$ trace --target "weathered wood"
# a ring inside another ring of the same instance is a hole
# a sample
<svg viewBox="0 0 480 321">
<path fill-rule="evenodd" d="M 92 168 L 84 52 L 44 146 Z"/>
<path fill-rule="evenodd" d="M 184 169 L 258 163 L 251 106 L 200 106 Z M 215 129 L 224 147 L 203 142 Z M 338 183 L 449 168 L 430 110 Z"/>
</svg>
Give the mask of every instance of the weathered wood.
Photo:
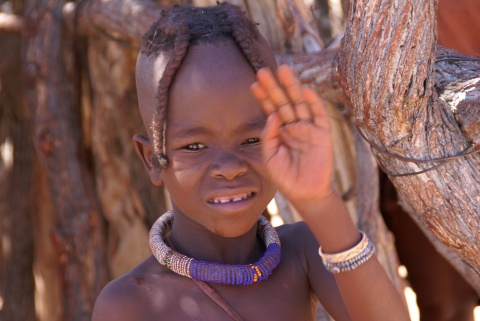
<svg viewBox="0 0 480 321">
<path fill-rule="evenodd" d="M 95 193 L 95 187 L 82 146 L 82 140 L 79 103 L 75 90 L 76 84 L 73 77 L 76 71 L 74 62 L 72 35 L 67 35 L 61 19 L 64 2 L 51 0 L 45 2 L 27 1 L 23 34 L 24 48 L 23 76 L 27 98 L 30 106 L 33 119 L 33 135 L 35 148 L 48 182 L 53 202 L 56 218 L 56 230 L 52 236 L 59 265 L 57 271 L 61 280 L 62 294 L 63 320 L 89 320 L 95 298 L 107 280 L 105 245 L 103 234 L 103 224 Z"/>
<path fill-rule="evenodd" d="M 243 7 L 248 16 L 254 21 L 258 23 L 258 29 L 265 38 L 276 53 L 297 53 L 304 52 L 306 47 L 313 46 L 319 49 L 322 47 L 315 43 L 322 40 L 320 40 L 317 33 L 310 28 L 309 23 L 312 19 L 311 13 L 302 0 L 267 1 L 249 0 L 240 0 L 236 1 L 229 1 Z M 217 0 L 193 0 L 192 4 L 196 6 L 208 6 L 217 4 Z"/>
<path fill-rule="evenodd" d="M 35 184 L 34 171 L 36 160 L 30 137 L 32 133 L 32 124 L 28 107 L 24 98 L 20 76 L 21 63 L 20 56 L 20 34 L 0 34 L 0 48 L 10 48 L 2 52 L 0 62 L 0 237 L 0 298 L 2 302 L 0 310 L 0 320 L 19 321 L 35 321 L 35 316 L 33 268 L 34 252 L 34 237 L 32 218 L 36 213 L 34 191 Z"/>
<path fill-rule="evenodd" d="M 345 100 L 341 87 L 336 82 L 334 78 L 335 57 L 336 57 L 338 50 L 336 49 L 327 49 L 317 52 L 306 53 L 287 55 L 277 55 L 276 58 L 279 64 L 289 64 L 292 68 L 303 84 L 308 85 L 315 89 L 324 99 L 334 103 L 344 104 Z"/>
<path fill-rule="evenodd" d="M 72 1 L 63 7 L 63 13 L 66 17 L 67 22 L 71 28 L 76 30 L 82 34 L 99 34 L 107 37 L 111 39 L 116 39 L 130 42 L 135 46 L 139 46 L 143 35 L 160 14 L 162 7 L 152 1 L 146 0 L 101 0 L 97 1 L 86 1 L 79 5 L 75 5 Z"/>
<path fill-rule="evenodd" d="M 351 8 L 347 28 L 338 59 L 338 79 L 349 101 L 356 123 L 370 141 L 390 153 L 419 160 L 434 159 L 459 154 L 470 146 L 468 139 L 462 133 L 446 103 L 439 98 L 434 88 L 435 74 L 435 21 L 436 1 L 431 0 L 415 1 L 365 1 L 355 1 Z M 377 159 L 387 169 L 396 188 L 438 239 L 452 249 L 469 265 L 478 278 L 480 271 L 480 195 L 480 158 L 479 154 L 461 158 L 447 164 L 439 169 L 416 175 L 399 177 L 393 175 L 421 171 L 439 163 L 425 164 L 401 161 L 384 152 L 376 151 Z M 480 284 L 473 284 L 478 292 Z"/>
<path fill-rule="evenodd" d="M 436 81 L 435 86 L 440 98 L 447 103 L 449 107 L 467 140 L 480 145 L 480 59 L 474 59 L 468 56 L 463 55 L 453 50 L 448 50 L 442 47 L 438 47 L 436 70 Z"/>
</svg>

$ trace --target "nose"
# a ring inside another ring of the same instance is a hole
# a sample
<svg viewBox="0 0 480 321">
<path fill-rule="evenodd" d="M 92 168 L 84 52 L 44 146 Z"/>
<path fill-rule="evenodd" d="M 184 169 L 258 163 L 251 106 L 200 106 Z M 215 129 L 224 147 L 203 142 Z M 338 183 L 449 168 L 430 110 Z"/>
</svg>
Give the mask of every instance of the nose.
<svg viewBox="0 0 480 321">
<path fill-rule="evenodd" d="M 211 173 L 212 177 L 217 178 L 225 178 L 230 180 L 243 175 L 247 172 L 247 166 L 246 162 L 237 156 L 230 152 L 222 152 L 216 159 L 211 168 Z"/>
</svg>

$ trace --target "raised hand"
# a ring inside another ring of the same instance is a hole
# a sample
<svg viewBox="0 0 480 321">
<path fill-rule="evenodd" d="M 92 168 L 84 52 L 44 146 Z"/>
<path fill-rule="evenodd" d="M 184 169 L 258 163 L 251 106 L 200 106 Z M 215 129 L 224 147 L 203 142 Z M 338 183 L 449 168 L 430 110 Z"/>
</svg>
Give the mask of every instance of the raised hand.
<svg viewBox="0 0 480 321">
<path fill-rule="evenodd" d="M 329 120 L 324 106 L 320 99 L 311 88 L 303 88 L 288 65 L 282 65 L 277 69 L 278 83 L 270 70 L 266 68 L 257 71 L 257 82 L 252 85 L 251 89 L 254 96 L 260 103 L 268 118 L 262 139 L 262 148 L 267 170 L 281 193 L 293 203 L 309 201 L 319 201 L 327 197 L 333 192 L 332 181 L 333 148 Z"/>
</svg>

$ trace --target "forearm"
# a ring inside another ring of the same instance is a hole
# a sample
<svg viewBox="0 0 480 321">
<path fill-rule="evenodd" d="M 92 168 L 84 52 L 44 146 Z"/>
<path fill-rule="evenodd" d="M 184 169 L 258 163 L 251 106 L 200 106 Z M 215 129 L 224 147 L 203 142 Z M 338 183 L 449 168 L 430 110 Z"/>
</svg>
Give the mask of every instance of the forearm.
<svg viewBox="0 0 480 321">
<path fill-rule="evenodd" d="M 399 294 L 393 285 L 375 256 L 374 256 L 352 271 L 334 274 L 336 281 L 352 320 L 409 320 L 408 314 Z M 359 232 L 353 223 L 341 198 L 333 192 L 328 198 L 320 201 L 303 202 L 296 204 L 292 203 L 300 213 L 317 239 L 325 253 L 338 253 L 351 248 L 358 243 L 361 237 Z"/>
</svg>

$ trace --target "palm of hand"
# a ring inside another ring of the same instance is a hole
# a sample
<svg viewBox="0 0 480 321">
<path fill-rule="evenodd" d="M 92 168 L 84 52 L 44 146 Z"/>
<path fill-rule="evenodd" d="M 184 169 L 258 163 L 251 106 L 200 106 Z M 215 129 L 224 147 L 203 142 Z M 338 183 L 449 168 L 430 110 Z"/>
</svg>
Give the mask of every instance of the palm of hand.
<svg viewBox="0 0 480 321">
<path fill-rule="evenodd" d="M 279 85 L 269 70 L 263 69 L 257 73 L 258 82 L 251 86 L 254 95 L 261 103 L 262 107 L 268 116 L 267 124 L 265 128 L 262 142 L 263 146 L 263 152 L 266 164 L 266 169 L 282 194 L 292 202 L 297 202 L 322 199 L 332 193 L 332 173 L 333 151 L 329 120 L 322 103 L 314 91 L 309 88 L 302 88 L 288 66 L 280 66 L 278 70 Z"/>
</svg>

